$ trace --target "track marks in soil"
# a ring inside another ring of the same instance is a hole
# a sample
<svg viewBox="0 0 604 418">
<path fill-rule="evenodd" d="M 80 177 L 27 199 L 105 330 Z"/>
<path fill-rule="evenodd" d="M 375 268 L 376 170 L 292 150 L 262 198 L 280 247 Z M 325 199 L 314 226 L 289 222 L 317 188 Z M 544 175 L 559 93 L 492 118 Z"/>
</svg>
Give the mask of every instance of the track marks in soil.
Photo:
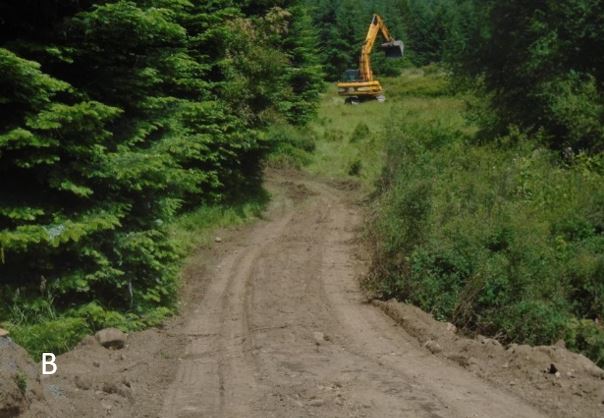
<svg viewBox="0 0 604 418">
<path fill-rule="evenodd" d="M 204 296 L 192 310 L 181 331 L 189 340 L 178 361 L 176 377 L 166 392 L 160 417 L 177 418 L 200 417 L 273 417 L 306 416 L 344 417 L 541 417 L 541 413 L 506 391 L 489 385 L 466 371 L 432 356 L 377 309 L 365 303 L 357 283 L 365 264 L 355 258 L 355 233 L 361 221 L 359 210 L 350 201 L 348 193 L 310 179 L 298 179 L 283 183 L 273 180 L 274 187 L 284 187 L 291 192 L 293 183 L 295 193 L 284 193 L 282 204 L 254 227 L 236 250 L 226 254 L 212 273 Z"/>
</svg>

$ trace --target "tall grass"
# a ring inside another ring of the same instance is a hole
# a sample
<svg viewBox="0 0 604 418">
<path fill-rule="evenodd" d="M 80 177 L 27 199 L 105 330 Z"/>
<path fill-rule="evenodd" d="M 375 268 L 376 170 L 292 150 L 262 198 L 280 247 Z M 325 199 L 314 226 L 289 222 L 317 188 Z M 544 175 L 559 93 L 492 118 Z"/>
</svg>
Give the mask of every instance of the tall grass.
<svg viewBox="0 0 604 418">
<path fill-rule="evenodd" d="M 346 105 L 343 98 L 337 96 L 333 84 L 324 95 L 319 111 L 319 119 L 311 125 L 317 139 L 314 157 L 308 167 L 309 172 L 329 177 L 357 179 L 368 193 L 380 178 L 387 157 L 385 139 L 393 121 L 402 117 L 411 118 L 419 123 L 430 120 L 434 115 L 442 113 L 459 121 L 463 119 L 461 112 L 465 104 L 460 98 L 448 96 L 445 90 L 446 82 L 442 73 L 433 68 L 424 69 L 405 69 L 400 77 L 380 78 L 386 90 L 386 99 L 385 103 L 367 102 L 357 106 Z M 456 111 L 449 112 L 450 108 Z"/>
</svg>

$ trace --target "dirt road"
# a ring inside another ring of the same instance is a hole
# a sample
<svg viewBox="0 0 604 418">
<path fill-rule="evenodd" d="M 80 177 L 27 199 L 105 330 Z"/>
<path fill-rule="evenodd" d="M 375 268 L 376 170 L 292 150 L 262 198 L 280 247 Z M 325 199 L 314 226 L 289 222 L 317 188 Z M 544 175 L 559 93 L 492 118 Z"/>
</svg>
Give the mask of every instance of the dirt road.
<svg viewBox="0 0 604 418">
<path fill-rule="evenodd" d="M 57 416 L 95 416 L 184 418 L 203 417 L 247 418 L 284 417 L 543 417 L 544 413 L 503 386 L 489 383 L 451 361 L 435 356 L 380 310 L 365 300 L 358 284 L 358 278 L 367 268 L 356 239 L 361 225 L 361 210 L 349 191 L 301 176 L 290 176 L 286 181 L 273 174 L 268 184 L 276 199 L 265 218 L 237 232 L 227 233 L 207 262 L 208 251 L 202 251 L 190 261 L 184 307 L 181 315 L 161 330 L 151 330 L 131 335 L 127 349 L 111 352 L 89 341 L 59 359 L 60 374 L 43 381 L 54 403 L 44 411 L 55 409 Z"/>
<path fill-rule="evenodd" d="M 360 223 L 359 209 L 347 202 L 346 193 L 317 182 L 299 180 L 296 185 L 288 184 L 289 196 L 254 228 L 238 249 L 227 255 L 216 268 L 206 293 L 181 332 L 190 339 L 178 364 L 178 371 L 164 398 L 161 415 L 166 418 L 197 417 L 295 417 L 314 416 L 337 417 L 540 417 L 539 412 L 508 393 L 490 386 L 464 370 L 436 359 L 377 309 L 365 303 L 357 283 L 363 264 L 355 259 L 354 246 L 355 233 Z"/>
</svg>

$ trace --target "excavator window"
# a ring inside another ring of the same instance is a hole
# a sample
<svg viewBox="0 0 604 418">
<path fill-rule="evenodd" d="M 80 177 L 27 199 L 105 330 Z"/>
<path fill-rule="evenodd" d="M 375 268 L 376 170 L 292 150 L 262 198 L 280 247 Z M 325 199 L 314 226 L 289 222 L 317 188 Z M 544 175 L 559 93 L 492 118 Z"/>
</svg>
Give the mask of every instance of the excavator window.
<svg viewBox="0 0 604 418">
<path fill-rule="evenodd" d="M 361 81 L 360 72 L 358 69 L 349 69 L 344 72 L 344 73 L 342 77 L 342 81 L 348 82 Z"/>
</svg>

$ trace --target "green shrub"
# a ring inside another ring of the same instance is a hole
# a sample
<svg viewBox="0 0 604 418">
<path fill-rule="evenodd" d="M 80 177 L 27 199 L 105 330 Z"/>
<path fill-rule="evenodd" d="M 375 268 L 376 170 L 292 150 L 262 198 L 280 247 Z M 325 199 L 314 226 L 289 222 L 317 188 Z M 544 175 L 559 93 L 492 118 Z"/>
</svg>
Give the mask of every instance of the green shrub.
<svg viewBox="0 0 604 418">
<path fill-rule="evenodd" d="M 348 171 L 348 175 L 353 176 L 359 176 L 361 172 L 362 168 L 362 161 L 358 159 L 356 159 L 351 163 L 349 168 Z"/>
<path fill-rule="evenodd" d="M 62 353 L 72 348 L 87 335 L 90 334 L 91 330 L 83 318 L 63 318 L 59 319 L 46 321 L 31 325 L 19 325 L 9 326 L 11 336 L 17 344 L 21 345 L 32 355 L 34 359 L 40 359 L 43 352 L 52 352 L 56 354 Z"/>
<path fill-rule="evenodd" d="M 109 327 L 119 328 L 125 331 L 131 330 L 127 327 L 136 322 L 136 316 L 128 318 L 125 314 L 115 311 L 109 311 L 102 307 L 97 302 L 91 302 L 66 312 L 67 317 L 74 317 L 84 319 L 89 329 L 94 331 Z"/>
<path fill-rule="evenodd" d="M 442 113 L 427 123 L 416 123 L 403 116 L 388 133 L 388 160 L 381 183 L 384 187 L 378 200 L 370 229 L 375 251 L 373 271 L 366 285 L 385 298 L 394 297 L 411 302 L 434 314 L 437 318 L 450 320 L 469 331 L 495 335 L 504 341 L 547 345 L 565 337 L 570 346 L 602 364 L 602 329 L 593 321 L 603 319 L 604 281 L 604 211 L 604 176 L 599 164 L 600 157 L 574 157 L 570 163 L 563 163 L 555 152 L 542 147 L 539 142 L 516 133 L 514 138 L 501 138 L 498 144 L 479 145 L 464 132 L 472 132 L 460 121 Z"/>
<path fill-rule="evenodd" d="M 593 360 L 601 366 L 604 364 L 604 329 L 601 324 L 598 324 L 591 320 L 581 320 L 573 319 L 567 326 L 566 331 L 565 340 L 569 348 L 582 353 Z"/>
<path fill-rule="evenodd" d="M 363 140 L 367 140 L 370 134 L 370 130 L 366 123 L 362 122 L 359 122 L 356 126 L 351 135 L 350 140 L 351 143 L 355 143 Z"/>
<path fill-rule="evenodd" d="M 494 328 L 503 334 L 506 341 L 510 341 L 526 343 L 535 345 L 544 344 L 551 344 L 563 337 L 565 332 L 565 329 L 571 316 L 565 306 L 558 306 L 550 300 L 546 300 L 530 299 L 531 300 L 516 302 L 506 307 L 502 307 L 496 317 L 493 317 L 494 324 Z"/>
<path fill-rule="evenodd" d="M 291 167 L 300 168 L 310 162 L 311 154 L 315 149 L 316 145 L 316 141 L 314 132 L 308 128 L 304 129 L 290 125 L 282 124 L 275 124 L 268 129 L 267 136 L 267 140 L 270 145 L 271 151 L 267 160 L 269 165 L 276 168 L 284 168 Z"/>
<path fill-rule="evenodd" d="M 17 385 L 22 395 L 25 395 L 28 387 L 28 384 L 26 375 L 21 372 L 20 372 L 16 374 L 14 378 Z"/>
</svg>

